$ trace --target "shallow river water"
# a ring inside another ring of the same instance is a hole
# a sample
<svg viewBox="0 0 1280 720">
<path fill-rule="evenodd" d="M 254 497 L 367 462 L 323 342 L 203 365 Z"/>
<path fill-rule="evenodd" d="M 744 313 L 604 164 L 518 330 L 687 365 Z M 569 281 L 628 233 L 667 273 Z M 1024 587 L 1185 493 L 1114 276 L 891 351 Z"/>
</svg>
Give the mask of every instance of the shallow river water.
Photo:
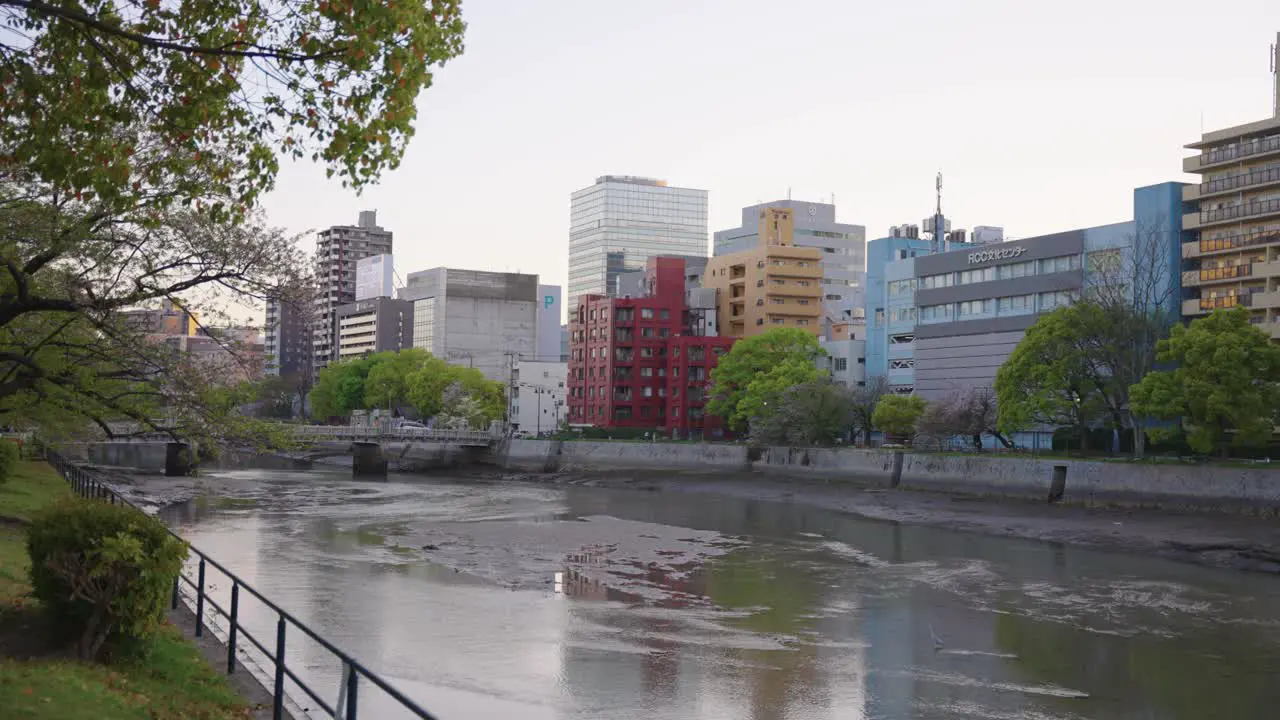
<svg viewBox="0 0 1280 720">
<path fill-rule="evenodd" d="M 164 511 L 164 516 L 185 537 L 407 693 L 442 720 L 485 718 L 729 719 L 996 718 L 1054 720 L 1073 718 L 1280 718 L 1280 578 L 1204 568 L 1155 559 L 875 521 L 798 505 L 696 495 L 395 476 L 386 482 L 352 481 L 348 471 L 291 472 L 248 470 L 223 472 L 233 490 Z M 290 664 L 336 698 L 339 669 L 318 647 L 291 638 Z M 242 612 L 259 638 L 274 639 L 274 616 L 242 598 Z M 361 718 L 403 718 L 378 694 L 362 686 Z M 226 596 L 227 584 L 211 573 L 214 596 Z"/>
</svg>

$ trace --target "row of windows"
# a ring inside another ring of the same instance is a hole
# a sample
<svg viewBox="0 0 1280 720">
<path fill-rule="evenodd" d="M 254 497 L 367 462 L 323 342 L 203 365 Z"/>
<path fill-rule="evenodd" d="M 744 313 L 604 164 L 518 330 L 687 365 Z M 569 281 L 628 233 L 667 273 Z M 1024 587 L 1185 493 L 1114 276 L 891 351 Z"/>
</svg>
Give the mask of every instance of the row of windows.
<svg viewBox="0 0 1280 720">
<path fill-rule="evenodd" d="M 920 307 L 918 315 L 920 324 L 928 324 L 961 320 L 990 315 L 1005 316 L 1032 314 L 1036 312 L 1046 312 L 1071 303 L 1078 299 L 1077 291 L 1065 290 L 1033 294 L 985 299 Z"/>
<path fill-rule="evenodd" d="M 1004 265 L 965 270 L 954 273 L 944 273 L 924 276 L 919 279 L 919 289 L 936 289 L 969 284 L 1079 270 L 1081 266 L 1080 255 L 1074 254 L 1039 260 L 1026 261 Z"/>
</svg>

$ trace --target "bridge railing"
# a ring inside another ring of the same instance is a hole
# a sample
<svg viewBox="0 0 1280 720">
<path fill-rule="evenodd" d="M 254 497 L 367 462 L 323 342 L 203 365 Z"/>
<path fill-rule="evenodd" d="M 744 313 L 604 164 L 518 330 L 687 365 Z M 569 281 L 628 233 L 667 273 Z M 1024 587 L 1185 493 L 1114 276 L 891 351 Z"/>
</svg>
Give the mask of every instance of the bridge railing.
<svg viewBox="0 0 1280 720">
<path fill-rule="evenodd" d="M 494 436 L 488 431 L 415 428 L 404 428 L 385 430 L 375 427 L 351 426 L 294 426 L 292 430 L 296 438 L 370 438 L 396 440 L 417 440 L 443 442 L 451 442 L 459 444 L 487 444 L 495 440 Z"/>
<path fill-rule="evenodd" d="M 247 640 L 271 663 L 273 687 L 268 689 L 273 699 L 272 720 L 283 720 L 286 714 L 285 678 L 289 679 L 320 707 L 325 717 L 358 720 L 360 678 L 381 690 L 403 709 L 421 720 L 438 719 L 351 656 L 337 647 L 226 568 L 170 529 L 170 534 L 185 544 L 198 562 L 195 580 L 182 571 L 174 580 L 170 608 L 177 609 L 183 583 L 192 588 L 195 604 L 194 637 L 204 636 L 206 607 L 227 620 L 227 640 L 226 674 L 233 674 L 237 667 L 238 641 Z M 286 658 L 290 626 L 320 646 L 341 662 L 343 674 L 337 700 L 331 704 L 287 665 Z M 47 460 L 80 496 L 114 504 L 123 504 L 144 512 L 87 469 L 74 464 L 51 451 Z M 274 651 L 240 622 L 240 595 L 248 593 L 277 616 Z M 206 591 L 206 566 L 211 566 L 231 580 L 229 608 L 217 603 Z"/>
</svg>

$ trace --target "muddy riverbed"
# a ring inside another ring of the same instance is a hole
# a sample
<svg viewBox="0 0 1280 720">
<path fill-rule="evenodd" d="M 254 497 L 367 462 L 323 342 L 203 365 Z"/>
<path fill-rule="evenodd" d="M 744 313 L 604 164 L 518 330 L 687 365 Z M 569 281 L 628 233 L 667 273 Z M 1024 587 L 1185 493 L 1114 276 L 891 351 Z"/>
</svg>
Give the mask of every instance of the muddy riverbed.
<svg viewBox="0 0 1280 720">
<path fill-rule="evenodd" d="M 1242 532 L 1198 517 L 1179 518 L 1071 509 L 1065 511 L 862 492 L 770 481 L 728 482 L 719 479 L 567 478 L 544 484 L 489 479 L 394 476 L 386 481 L 354 481 L 342 470 L 301 472 L 248 470 L 217 472 L 178 488 L 159 478 L 135 489 L 156 498 L 201 495 L 162 512 L 182 534 L 393 681 L 441 718 L 793 718 L 1269 718 L 1280 701 L 1280 578 L 1114 551 L 1124 538 L 1150 538 L 1143 552 L 1157 552 L 1177 524 L 1191 531 L 1183 538 L 1265 544 L 1270 525 L 1238 518 Z M 1025 528 L 1021 534 L 1052 540 L 1054 531 L 1108 536 L 1107 550 L 1000 535 L 993 522 Z M 336 694 L 338 670 L 317 648 L 299 645 L 304 674 Z M 397 717 L 382 697 L 362 694 L 362 717 Z M 931 526 L 910 514 L 954 515 L 947 522 L 983 533 Z M 246 605 L 245 616 L 270 637 L 274 617 Z M 211 578 L 217 594 L 227 583 Z"/>
</svg>

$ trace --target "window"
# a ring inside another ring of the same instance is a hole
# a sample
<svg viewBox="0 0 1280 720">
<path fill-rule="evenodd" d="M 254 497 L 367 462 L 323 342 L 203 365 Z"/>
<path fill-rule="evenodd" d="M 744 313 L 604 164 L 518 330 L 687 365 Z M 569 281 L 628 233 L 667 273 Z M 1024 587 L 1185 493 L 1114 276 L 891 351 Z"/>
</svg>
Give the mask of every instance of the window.
<svg viewBox="0 0 1280 720">
<path fill-rule="evenodd" d="M 650 327 L 646 327 L 641 329 L 641 336 L 644 338 L 652 338 L 655 336 L 654 329 Z"/>
<path fill-rule="evenodd" d="M 800 261 L 796 263 L 800 267 L 804 267 L 806 268 L 810 266 L 810 263 L 806 261 Z"/>
<path fill-rule="evenodd" d="M 810 282 L 807 280 L 801 280 L 797 281 L 798 286 L 806 287 L 810 286 Z"/>
<path fill-rule="evenodd" d="M 640 356 L 643 358 L 650 358 L 654 357 L 653 348 L 649 347 L 645 347 L 640 349 Z"/>
<path fill-rule="evenodd" d="M 959 274 L 959 278 L 958 285 L 970 284 L 995 280 L 995 267 L 980 268 L 962 271 Z"/>
<path fill-rule="evenodd" d="M 597 311 L 595 310 L 591 310 L 590 313 L 590 320 L 594 322 L 597 318 Z"/>
<path fill-rule="evenodd" d="M 657 390 L 657 395 L 660 399 L 661 398 L 666 396 L 666 391 L 664 387 L 659 387 Z"/>
<path fill-rule="evenodd" d="M 990 299 L 960 302 L 957 307 L 957 318 L 962 318 L 989 314 L 992 310 L 995 303 Z"/>
<path fill-rule="evenodd" d="M 898 359 L 896 360 L 891 360 L 889 364 L 889 369 L 892 370 L 914 369 L 914 359 Z"/>
<path fill-rule="evenodd" d="M 1080 258 L 1078 254 L 1045 259 L 1039 261 L 1039 273 L 1044 274 L 1060 272 L 1064 272 L 1080 269 Z"/>
<path fill-rule="evenodd" d="M 1036 261 L 1026 261 L 997 267 L 997 275 L 1000 280 L 1030 276 L 1035 274 Z"/>
<path fill-rule="evenodd" d="M 674 406 L 672 410 L 672 416 L 675 417 L 679 417 L 680 415 L 680 407 L 678 406 Z"/>
<path fill-rule="evenodd" d="M 756 305 L 757 307 L 765 305 L 764 304 L 764 299 L 759 297 L 756 301 Z"/>
<path fill-rule="evenodd" d="M 661 309 L 659 314 L 659 318 L 663 320 L 669 319 L 670 313 L 668 309 Z"/>
<path fill-rule="evenodd" d="M 888 289 L 890 297 L 896 297 L 908 295 L 916 290 L 916 281 L 913 279 L 902 280 L 892 281 L 888 283 Z"/>
<path fill-rule="evenodd" d="M 932 289 L 952 287 L 954 283 L 954 278 L 952 273 L 938 274 L 921 277 L 919 287 L 922 289 Z"/>
<path fill-rule="evenodd" d="M 1012 315 L 1029 314 L 1034 312 L 1034 295 L 1021 295 L 1019 296 L 1004 297 L 997 299 L 997 313 L 1000 315 Z"/>
<path fill-rule="evenodd" d="M 779 325 L 785 324 L 785 319 L 776 317 L 771 319 L 772 324 Z"/>
<path fill-rule="evenodd" d="M 659 338 L 666 338 L 669 336 L 670 332 L 668 328 L 659 328 Z"/>
<path fill-rule="evenodd" d="M 904 308 L 894 308 L 890 310 L 890 322 L 915 322 L 917 315 L 916 307 L 906 307 Z"/>
<path fill-rule="evenodd" d="M 1088 256 L 1088 272 L 1113 272 L 1119 270 L 1122 264 L 1122 257 L 1120 249 L 1109 249 L 1091 252 Z"/>
<path fill-rule="evenodd" d="M 883 325 L 885 321 L 885 313 L 883 308 L 877 308 L 875 311 L 875 324 L 878 326 Z"/>
<path fill-rule="evenodd" d="M 764 281 L 763 279 L 759 279 L 756 283 L 756 287 L 758 288 L 763 287 Z"/>
<path fill-rule="evenodd" d="M 847 358 L 840 357 L 834 359 L 834 370 L 838 372 L 842 372 L 847 370 Z"/>
<path fill-rule="evenodd" d="M 897 334 L 889 336 L 889 344 L 908 344 L 914 342 L 914 334 Z"/>
<path fill-rule="evenodd" d="M 806 326 L 810 323 L 809 319 L 801 318 L 796 321 L 797 326 Z"/>
<path fill-rule="evenodd" d="M 653 396 L 653 388 L 649 386 L 645 386 L 642 388 L 641 397 L 649 398 Z"/>
<path fill-rule="evenodd" d="M 763 325 L 763 319 L 761 318 L 757 318 L 755 324 L 758 326 Z"/>
<path fill-rule="evenodd" d="M 671 369 L 671 377 L 675 378 L 680 376 L 680 368 L 677 366 Z"/>
<path fill-rule="evenodd" d="M 785 300 L 783 298 L 775 297 L 771 299 L 772 304 L 779 305 L 785 304 Z"/>
<path fill-rule="evenodd" d="M 757 262 L 757 268 L 764 268 L 766 263 L 762 260 L 761 260 Z"/>
<path fill-rule="evenodd" d="M 1076 297 L 1074 291 L 1058 291 L 1052 292 L 1040 293 L 1038 297 L 1039 301 L 1039 311 L 1043 312 L 1067 305 L 1075 301 Z"/>
<path fill-rule="evenodd" d="M 647 367 L 641 367 L 640 370 L 640 377 L 652 377 L 653 373 L 653 368 Z"/>
<path fill-rule="evenodd" d="M 653 319 L 654 315 L 652 308 L 642 308 L 640 311 L 640 316 L 642 320 L 649 320 Z"/>
<path fill-rule="evenodd" d="M 925 306 L 919 309 L 919 313 L 920 323 L 925 324 L 943 322 L 947 322 L 951 320 L 953 307 L 950 303 L 941 305 Z"/>
<path fill-rule="evenodd" d="M 811 302 L 807 299 L 799 299 L 798 302 L 801 305 L 809 305 L 810 303 Z"/>
</svg>

